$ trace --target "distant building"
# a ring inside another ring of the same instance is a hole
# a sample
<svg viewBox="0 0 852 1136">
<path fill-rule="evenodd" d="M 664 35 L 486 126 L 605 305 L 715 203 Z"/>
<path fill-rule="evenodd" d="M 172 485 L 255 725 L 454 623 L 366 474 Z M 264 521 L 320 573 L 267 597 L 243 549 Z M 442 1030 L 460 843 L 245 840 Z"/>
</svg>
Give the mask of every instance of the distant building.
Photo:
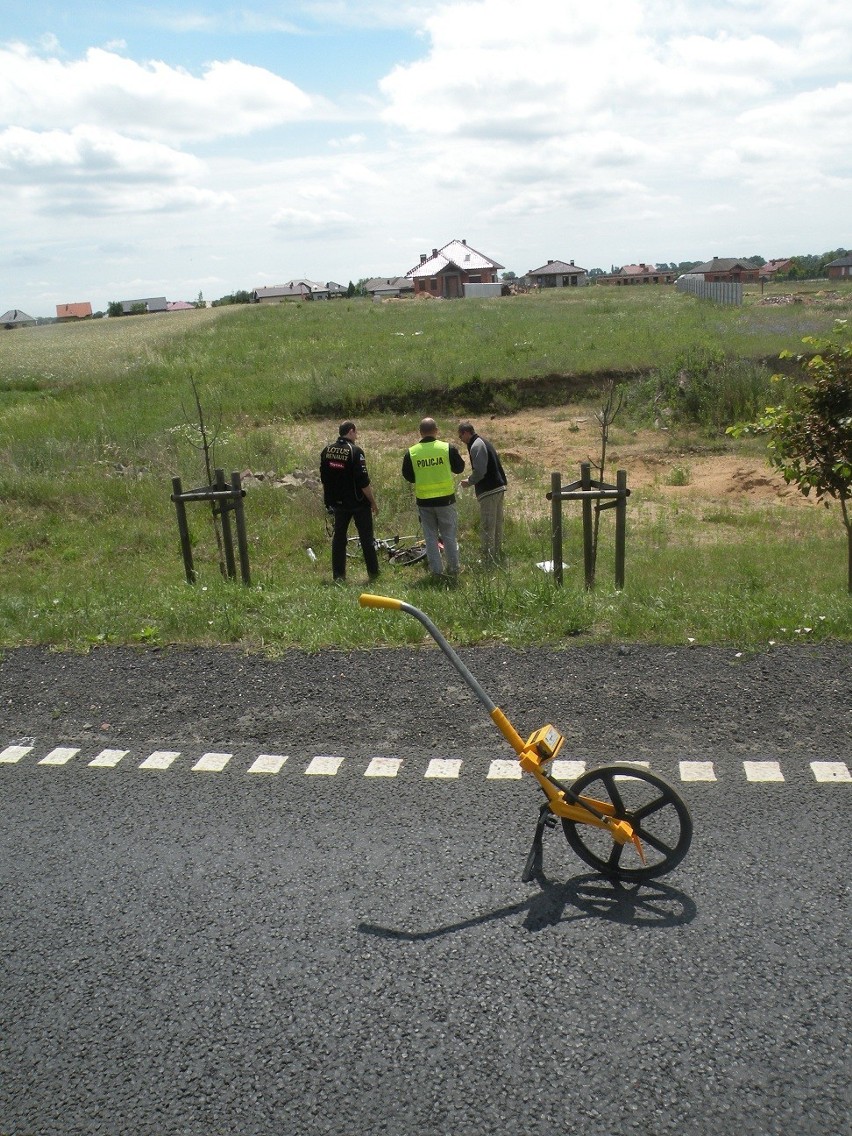
<svg viewBox="0 0 852 1136">
<path fill-rule="evenodd" d="M 608 274 L 602 274 L 594 277 L 595 284 L 611 285 L 618 286 L 671 284 L 676 280 L 677 272 L 667 269 L 661 269 L 656 265 L 643 263 L 627 265 Z"/>
<path fill-rule="evenodd" d="M 37 324 L 37 320 L 26 313 L 18 309 L 13 309 L 8 311 L 0 317 L 0 324 L 3 328 L 8 330 L 21 327 L 34 326 Z"/>
<path fill-rule="evenodd" d="M 495 291 L 499 296 L 500 290 L 497 271 L 505 266 L 474 250 L 464 239 L 451 241 L 440 249 L 434 248 L 431 255 L 421 254 L 420 263 L 406 273 L 406 278 L 413 281 L 415 297 L 426 296 L 449 299 L 464 297 L 466 285 L 496 285 Z"/>
<path fill-rule="evenodd" d="M 168 309 L 167 301 L 165 297 L 154 297 L 120 301 L 123 315 L 141 313 L 166 312 Z"/>
<path fill-rule="evenodd" d="M 371 278 L 364 283 L 364 292 L 373 299 L 394 298 L 406 295 L 411 297 L 414 293 L 414 282 L 406 276 L 401 277 Z"/>
<path fill-rule="evenodd" d="M 172 301 L 167 303 L 167 311 L 171 312 L 175 311 L 194 310 L 196 306 L 194 303 L 183 301 Z"/>
<path fill-rule="evenodd" d="M 92 307 L 90 302 L 81 302 L 79 303 L 73 303 L 56 305 L 56 318 L 61 322 L 90 318 L 92 317 Z"/>
<path fill-rule="evenodd" d="M 771 281 L 787 275 L 792 267 L 793 263 L 792 258 L 768 260 L 764 265 L 759 267 L 759 278 L 764 281 Z"/>
<path fill-rule="evenodd" d="M 758 265 L 748 259 L 724 258 L 714 257 L 711 261 L 695 266 L 690 270 L 690 274 L 703 276 L 705 281 L 709 283 L 724 282 L 745 283 L 758 282 L 760 269 Z"/>
<path fill-rule="evenodd" d="M 826 266 L 826 274 L 831 279 L 842 279 L 852 277 L 852 253 L 829 262 Z"/>
<path fill-rule="evenodd" d="M 584 286 L 588 283 L 587 270 L 576 266 L 573 260 L 566 262 L 560 260 L 552 259 L 538 269 L 529 270 L 524 279 L 525 283 L 530 287 L 549 288 L 556 288 Z"/>
<path fill-rule="evenodd" d="M 346 290 L 340 285 L 332 281 L 323 283 L 306 279 L 297 279 L 282 285 L 257 288 L 251 293 L 251 302 L 265 305 L 280 303 L 291 300 L 323 300 L 342 297 Z"/>
</svg>

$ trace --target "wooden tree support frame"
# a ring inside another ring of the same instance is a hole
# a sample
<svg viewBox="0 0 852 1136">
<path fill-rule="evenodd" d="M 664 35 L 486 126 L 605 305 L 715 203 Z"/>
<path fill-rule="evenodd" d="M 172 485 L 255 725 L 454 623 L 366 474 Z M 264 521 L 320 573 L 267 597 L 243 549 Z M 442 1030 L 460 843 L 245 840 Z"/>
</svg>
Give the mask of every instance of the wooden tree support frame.
<svg viewBox="0 0 852 1136">
<path fill-rule="evenodd" d="M 218 515 L 222 522 L 222 539 L 227 577 L 231 579 L 236 578 L 236 566 L 234 554 L 234 544 L 229 515 L 233 510 L 236 530 L 238 551 L 242 584 L 250 586 L 250 578 L 247 537 L 243 502 L 246 492 L 241 486 L 241 478 L 239 472 L 232 472 L 229 486 L 226 481 L 223 469 L 216 469 L 214 473 L 214 482 L 212 486 L 205 486 L 184 492 L 180 478 L 173 477 L 171 500 L 175 503 L 180 541 L 187 582 L 193 585 L 197 578 L 193 563 L 191 544 L 186 512 L 186 503 L 194 501 L 208 501 L 213 503 L 214 515 Z"/>
<path fill-rule="evenodd" d="M 626 518 L 626 504 L 630 491 L 627 487 L 627 473 L 623 470 L 617 470 L 615 485 L 591 479 L 591 463 L 580 463 L 581 479 L 564 486 L 561 483 L 561 472 L 551 472 L 551 489 L 546 496 L 551 503 L 553 576 L 557 586 L 563 586 L 562 544 L 562 502 L 576 500 L 582 502 L 585 587 L 593 590 L 595 581 L 595 557 L 593 523 L 593 506 L 599 512 L 613 507 L 616 511 L 615 548 L 615 587 L 623 590 L 625 575 Z"/>
</svg>

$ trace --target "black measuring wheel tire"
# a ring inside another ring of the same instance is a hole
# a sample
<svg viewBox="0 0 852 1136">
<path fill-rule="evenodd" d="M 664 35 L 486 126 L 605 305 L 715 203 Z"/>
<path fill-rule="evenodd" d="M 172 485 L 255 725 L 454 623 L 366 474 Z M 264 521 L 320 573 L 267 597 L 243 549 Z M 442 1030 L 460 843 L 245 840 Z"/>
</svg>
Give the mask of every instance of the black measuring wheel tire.
<svg viewBox="0 0 852 1136">
<path fill-rule="evenodd" d="M 390 563 L 397 566 L 410 566 L 423 560 L 427 555 L 425 544 L 416 544 L 396 551 L 390 557 Z"/>
<path fill-rule="evenodd" d="M 642 767 L 626 764 L 615 764 L 589 770 L 570 785 L 571 792 L 613 807 L 615 818 L 629 821 L 640 840 L 646 860 L 644 865 L 632 840 L 623 845 L 616 843 L 605 829 L 563 818 L 563 828 L 568 844 L 582 860 L 607 877 L 627 882 L 639 882 L 656 878 L 669 872 L 684 858 L 690 846 L 693 829 L 692 820 L 685 802 L 666 780 Z"/>
</svg>

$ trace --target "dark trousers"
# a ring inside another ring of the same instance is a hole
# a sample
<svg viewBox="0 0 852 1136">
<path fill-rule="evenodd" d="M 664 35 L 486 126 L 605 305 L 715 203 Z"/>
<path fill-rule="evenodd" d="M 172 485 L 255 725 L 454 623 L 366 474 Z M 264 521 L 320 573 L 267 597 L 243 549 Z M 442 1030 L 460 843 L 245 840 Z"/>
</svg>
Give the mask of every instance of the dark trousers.
<svg viewBox="0 0 852 1136">
<path fill-rule="evenodd" d="M 332 542 L 332 570 L 334 579 L 344 579 L 346 574 L 346 549 L 350 519 L 354 520 L 363 553 L 368 575 L 371 577 L 379 575 L 379 564 L 374 542 L 374 536 L 372 512 L 369 506 L 353 508 L 342 506 L 334 506 L 334 528 Z"/>
</svg>

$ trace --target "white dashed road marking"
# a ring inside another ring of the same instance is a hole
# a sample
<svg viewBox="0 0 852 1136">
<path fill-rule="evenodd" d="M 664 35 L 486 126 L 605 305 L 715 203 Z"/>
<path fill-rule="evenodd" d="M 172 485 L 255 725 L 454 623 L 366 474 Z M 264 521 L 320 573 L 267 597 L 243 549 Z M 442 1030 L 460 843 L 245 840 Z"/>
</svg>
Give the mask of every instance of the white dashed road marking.
<svg viewBox="0 0 852 1136">
<path fill-rule="evenodd" d="M 402 763 L 401 759 L 393 758 L 375 757 L 370 762 L 364 774 L 365 777 L 396 777 Z"/>
<path fill-rule="evenodd" d="M 552 761 L 550 770 L 555 778 L 562 781 L 571 781 L 575 779 L 585 772 L 586 766 L 586 762 L 582 761 L 561 759 Z"/>
<path fill-rule="evenodd" d="M 288 760 L 288 755 L 276 755 L 262 754 L 257 757 L 248 770 L 249 773 L 260 774 L 277 774 Z"/>
<path fill-rule="evenodd" d="M 785 780 L 778 761 L 743 761 L 743 767 L 747 780 L 754 782 L 781 782 Z"/>
<path fill-rule="evenodd" d="M 425 778 L 445 779 L 455 779 L 459 777 L 462 763 L 460 759 L 431 759 L 424 775 Z"/>
<path fill-rule="evenodd" d="M 39 763 L 42 765 L 65 765 L 79 752 L 79 748 L 63 747 L 57 747 L 49 752 Z"/>
<path fill-rule="evenodd" d="M 343 757 L 335 756 L 320 755 L 313 758 L 304 772 L 309 775 L 331 776 L 336 775 L 343 761 Z"/>
<path fill-rule="evenodd" d="M 500 759 L 496 759 L 491 762 L 487 775 L 487 779 L 492 780 L 522 779 L 522 770 L 517 760 L 512 759 L 508 760 Z"/>
<path fill-rule="evenodd" d="M 422 775 L 414 760 L 392 757 L 373 757 L 363 766 L 358 759 L 349 759 L 352 772 L 368 778 L 396 778 L 406 772 L 429 779 L 458 780 L 464 763 L 461 758 L 430 758 Z M 34 738 L 24 737 L 0 750 L 0 765 L 17 765 L 31 753 L 39 766 L 65 766 L 82 751 L 79 747 L 56 746 L 38 758 Z M 827 787 L 852 784 L 849 764 L 842 761 L 815 760 L 808 763 L 814 781 Z M 747 781 L 753 783 L 786 783 L 780 760 L 750 760 L 739 763 Z M 717 783 L 721 776 L 714 761 L 681 760 L 678 764 L 679 780 L 684 783 Z M 306 756 L 308 763 L 302 772 L 308 775 L 333 777 L 340 773 L 347 758 L 339 755 Z M 489 760 L 485 777 L 489 781 L 521 780 L 524 773 L 515 757 Z M 586 771 L 588 763 L 581 760 L 554 760 L 544 767 L 559 781 L 569 784 Z M 278 775 L 290 759 L 289 755 L 259 754 L 243 771 L 254 774 Z M 202 754 L 191 767 L 193 772 L 220 772 L 233 764 L 233 753 L 210 751 Z M 135 767 L 142 770 L 168 770 L 181 755 L 181 751 L 155 750 Z M 131 750 L 106 748 L 87 761 L 88 767 L 108 769 L 116 767 L 130 754 Z M 617 764 L 649 769 L 652 763 L 645 761 L 613 761 Z M 470 760 L 466 766 L 481 776 L 482 762 Z M 733 768 L 721 770 L 722 781 L 734 775 Z M 630 779 L 630 773 L 624 773 L 621 778 Z"/>
<path fill-rule="evenodd" d="M 88 763 L 89 767 L 100 768 L 113 768 L 128 754 L 129 750 L 108 749 L 104 749 L 91 761 Z"/>
<path fill-rule="evenodd" d="M 679 765 L 680 777 L 683 782 L 712 782 L 717 780 L 713 763 L 706 761 L 681 761 Z"/>
<path fill-rule="evenodd" d="M 139 765 L 139 769 L 154 770 L 167 770 L 171 765 L 180 755 L 180 751 L 155 751 Z"/>
<path fill-rule="evenodd" d="M 0 763 L 17 763 L 23 757 L 30 753 L 34 747 L 30 746 L 10 745 L 5 748 L 0 754 Z"/>
<path fill-rule="evenodd" d="M 232 754 L 227 753 L 207 752 L 192 766 L 192 771 L 211 772 L 220 772 L 225 768 L 232 758 Z"/>
<path fill-rule="evenodd" d="M 846 765 L 842 762 L 812 761 L 810 765 L 816 781 L 822 783 L 835 782 L 852 783 L 852 774 Z"/>
</svg>

